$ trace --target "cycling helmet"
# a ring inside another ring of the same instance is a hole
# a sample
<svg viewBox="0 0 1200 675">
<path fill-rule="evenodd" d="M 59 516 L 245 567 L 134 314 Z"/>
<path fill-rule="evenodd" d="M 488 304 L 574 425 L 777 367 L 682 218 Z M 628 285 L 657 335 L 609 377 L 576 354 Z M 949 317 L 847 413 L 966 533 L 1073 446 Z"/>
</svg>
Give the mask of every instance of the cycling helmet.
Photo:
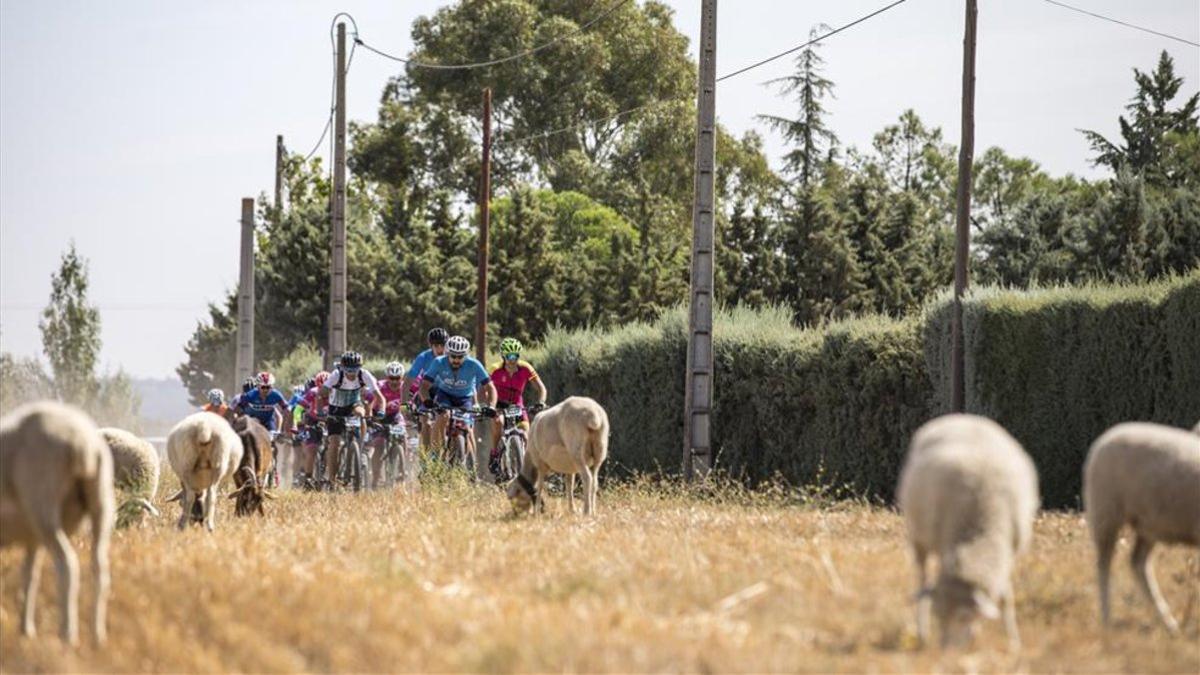
<svg viewBox="0 0 1200 675">
<path fill-rule="evenodd" d="M 445 344 L 448 338 L 448 332 L 443 328 L 438 327 L 428 331 L 427 340 L 430 344 Z"/>
<path fill-rule="evenodd" d="M 305 391 L 311 389 L 317 385 L 315 378 L 309 378 L 303 386 Z"/>
<path fill-rule="evenodd" d="M 323 386 L 330 375 L 330 373 L 326 371 L 320 371 L 315 375 L 314 380 L 314 386 L 319 387 Z"/>
<path fill-rule="evenodd" d="M 454 356 L 464 356 L 470 351 L 470 344 L 466 337 L 456 335 L 449 338 L 446 343 L 446 350 L 449 355 Z"/>
<path fill-rule="evenodd" d="M 401 363 L 396 361 L 392 361 L 385 366 L 385 377 L 392 378 L 402 377 L 405 372 Z"/>
<path fill-rule="evenodd" d="M 242 386 L 242 392 L 247 393 L 254 388 L 256 384 L 256 380 L 252 377 L 248 377 L 243 381 Z"/>
<path fill-rule="evenodd" d="M 272 373 L 265 371 L 258 373 L 254 379 L 257 387 L 272 387 L 275 383 L 275 378 Z"/>
<path fill-rule="evenodd" d="M 523 347 L 520 341 L 514 338 L 504 338 L 499 345 L 499 350 L 502 356 L 506 356 L 512 354 L 519 354 L 522 350 Z"/>
<path fill-rule="evenodd" d="M 299 395 L 303 394 L 306 389 L 304 385 L 297 384 L 293 386 L 292 391 L 294 395 Z"/>
<path fill-rule="evenodd" d="M 360 353 L 352 351 L 346 351 L 340 358 L 340 365 L 344 368 L 361 368 L 363 361 L 362 355 Z"/>
<path fill-rule="evenodd" d="M 217 388 L 207 391 L 207 397 L 211 405 L 218 406 L 224 403 L 224 394 L 222 390 Z"/>
</svg>

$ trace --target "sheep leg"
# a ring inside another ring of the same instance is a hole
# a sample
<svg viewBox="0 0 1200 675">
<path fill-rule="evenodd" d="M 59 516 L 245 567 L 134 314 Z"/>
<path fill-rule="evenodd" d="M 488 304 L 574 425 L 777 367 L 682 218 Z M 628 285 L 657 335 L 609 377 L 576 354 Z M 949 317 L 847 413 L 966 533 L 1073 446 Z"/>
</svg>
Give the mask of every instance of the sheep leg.
<svg viewBox="0 0 1200 675">
<path fill-rule="evenodd" d="M 918 637 L 921 644 L 926 644 L 928 640 L 931 599 L 927 585 L 928 571 L 928 552 L 918 547 L 914 547 L 914 557 L 917 569 L 918 587 L 916 601 L 916 620 Z"/>
<path fill-rule="evenodd" d="M 215 526 L 216 500 L 217 494 L 217 487 L 215 483 L 203 492 L 204 502 L 204 521 L 206 529 L 210 532 L 214 532 Z"/>
<path fill-rule="evenodd" d="M 91 526 L 93 542 L 92 567 L 95 585 L 94 596 L 93 633 L 98 644 L 103 644 L 107 639 L 106 624 L 106 606 L 111 584 L 109 569 L 109 544 L 113 522 L 113 508 L 111 502 L 103 499 L 99 481 L 88 483 L 85 488 L 91 520 Z"/>
<path fill-rule="evenodd" d="M 593 493 L 595 481 L 589 468 L 584 465 L 582 473 L 582 479 L 584 506 L 583 505 L 584 515 L 589 516 L 593 514 L 594 504 L 594 498 Z"/>
<path fill-rule="evenodd" d="M 182 489 L 182 495 L 180 499 L 181 514 L 176 527 L 181 531 L 185 529 L 190 517 L 193 500 L 193 494 L 189 486 L 184 485 Z"/>
<path fill-rule="evenodd" d="M 1015 609 L 1015 600 L 1013 588 L 1010 580 L 1001 598 L 1004 605 L 1004 616 L 1006 631 L 1009 641 L 1010 650 L 1016 652 L 1020 650 L 1021 644 Z"/>
<path fill-rule="evenodd" d="M 63 640 L 71 645 L 78 645 L 78 634 L 77 599 L 79 583 L 79 573 L 77 557 L 65 532 L 55 522 L 56 528 L 45 543 L 55 564 L 58 579 L 61 620 L 60 634 Z M 56 513 L 51 519 L 59 521 Z"/>
<path fill-rule="evenodd" d="M 1119 527 L 1106 527 L 1101 530 L 1096 528 L 1096 524 L 1093 520 L 1093 538 L 1097 552 L 1097 577 L 1101 616 L 1103 625 L 1108 627 L 1110 620 L 1110 580 L 1111 564 L 1116 544 Z"/>
<path fill-rule="evenodd" d="M 22 566 L 22 580 L 24 591 L 21 634 L 30 637 L 36 636 L 35 609 L 40 576 L 42 552 L 40 545 L 35 545 L 26 547 L 26 556 Z"/>
<path fill-rule="evenodd" d="M 1178 634 L 1179 630 L 1178 625 L 1173 617 L 1167 604 L 1162 597 L 1156 582 L 1150 562 L 1150 555 L 1156 543 L 1139 533 L 1136 537 L 1134 549 L 1131 559 L 1131 563 L 1136 577 L 1144 593 L 1154 606 L 1161 620 L 1171 634 Z"/>
<path fill-rule="evenodd" d="M 570 473 L 565 475 L 565 488 L 567 503 L 567 507 L 568 513 L 573 515 L 575 511 L 574 504 L 574 493 L 576 474 L 574 473 Z"/>
</svg>

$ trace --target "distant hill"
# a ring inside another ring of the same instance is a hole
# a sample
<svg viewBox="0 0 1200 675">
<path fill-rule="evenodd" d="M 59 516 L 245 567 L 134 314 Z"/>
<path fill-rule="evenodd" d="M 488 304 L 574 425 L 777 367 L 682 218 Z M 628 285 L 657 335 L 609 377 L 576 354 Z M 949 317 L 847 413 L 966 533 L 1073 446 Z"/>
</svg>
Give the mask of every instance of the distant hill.
<svg viewBox="0 0 1200 675">
<path fill-rule="evenodd" d="M 178 378 L 170 377 L 161 379 L 147 378 L 135 378 L 131 380 L 134 389 L 141 399 L 140 412 L 144 422 L 145 432 L 149 435 L 163 432 L 194 410 L 188 399 L 188 391 Z"/>
</svg>

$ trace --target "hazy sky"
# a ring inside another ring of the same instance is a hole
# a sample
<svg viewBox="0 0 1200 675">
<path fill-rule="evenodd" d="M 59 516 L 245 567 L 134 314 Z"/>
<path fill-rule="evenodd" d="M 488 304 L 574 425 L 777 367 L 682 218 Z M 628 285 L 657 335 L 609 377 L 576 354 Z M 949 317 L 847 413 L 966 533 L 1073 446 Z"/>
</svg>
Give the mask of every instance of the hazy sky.
<svg viewBox="0 0 1200 675">
<path fill-rule="evenodd" d="M 182 348 L 207 306 L 237 284 L 239 199 L 272 190 L 275 134 L 283 134 L 289 149 L 308 152 L 326 120 L 330 77 L 329 21 L 339 9 L 355 15 L 364 40 L 393 53 L 408 53 L 412 20 L 447 3 L 433 0 L 199 2 L 0 0 L 0 349 L 20 355 L 39 355 L 38 313 L 48 300 L 50 276 L 71 239 L 91 263 L 91 299 L 102 309 L 102 364 L 141 376 L 167 376 L 183 358 Z M 1077 127 L 1116 133 L 1116 117 L 1133 93 L 1132 68 L 1151 69 L 1164 48 L 1173 55 L 1190 94 L 1200 80 L 1200 49 L 1081 15 L 1038 0 L 980 0 L 976 138 L 977 153 L 992 145 L 1036 159 L 1052 174 L 1101 175 L 1087 164 L 1088 151 Z M 962 0 L 910 0 L 829 40 L 822 52 L 837 90 L 829 106 L 832 127 L 844 143 L 861 146 L 908 107 L 958 143 L 963 4 Z M 718 75 L 802 42 L 816 22 L 838 26 L 887 4 L 887 0 L 796 1 L 724 0 L 719 8 Z M 736 132 L 761 128 L 756 113 L 792 114 L 791 105 L 761 83 L 788 73 L 793 64 L 786 58 L 718 86 L 718 120 Z M 1073 0 L 1070 4 L 1200 42 L 1200 4 L 1195 0 Z M 373 121 L 381 88 L 397 66 L 360 49 L 347 82 L 350 119 Z M 696 41 L 700 0 L 667 0 L 677 11 L 677 26 Z M 775 159 L 782 153 L 778 139 L 768 135 L 768 149 Z"/>
</svg>

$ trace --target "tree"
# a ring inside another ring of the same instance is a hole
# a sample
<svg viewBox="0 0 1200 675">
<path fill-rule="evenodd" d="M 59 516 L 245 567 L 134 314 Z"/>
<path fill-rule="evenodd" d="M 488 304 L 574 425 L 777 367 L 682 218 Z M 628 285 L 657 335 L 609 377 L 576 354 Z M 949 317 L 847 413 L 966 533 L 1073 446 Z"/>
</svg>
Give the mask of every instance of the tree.
<svg viewBox="0 0 1200 675">
<path fill-rule="evenodd" d="M 100 320 L 98 310 L 87 302 L 88 279 L 87 261 L 79 256 L 73 241 L 62 258 L 58 271 L 52 275 L 50 302 L 43 311 L 39 327 L 42 333 L 43 350 L 49 360 L 57 394 L 62 400 L 77 404 L 83 404 L 89 401 L 97 390 L 95 371 L 100 345 Z"/>
<path fill-rule="evenodd" d="M 800 189 L 807 188 L 815 177 L 815 172 L 829 156 L 837 141 L 836 136 L 826 123 L 823 99 L 832 95 L 834 83 L 821 75 L 825 61 L 816 52 L 821 43 L 811 43 L 796 56 L 796 69 L 794 74 L 773 80 L 768 84 L 779 84 L 784 94 L 795 94 L 799 115 L 794 119 L 770 115 L 759 115 L 758 118 L 766 121 L 770 127 L 780 132 L 792 148 L 784 157 L 784 170 L 798 176 Z M 814 39 L 822 32 L 827 32 L 831 27 L 821 24 L 809 30 L 810 39 Z"/>
<path fill-rule="evenodd" d="M 1175 75 L 1173 60 L 1164 49 L 1154 71 L 1147 74 L 1134 68 L 1137 91 L 1126 108 L 1130 113 L 1130 119 L 1119 115 L 1120 142 L 1111 141 L 1096 131 L 1081 130 L 1096 153 L 1092 164 L 1108 166 L 1115 174 L 1124 169 L 1134 174 L 1142 174 L 1154 186 L 1194 183 L 1200 175 L 1200 167 L 1193 162 L 1179 161 L 1178 154 L 1183 153 L 1195 159 L 1195 149 L 1186 147 L 1200 134 L 1197 119 L 1197 109 L 1200 102 L 1200 92 L 1190 95 L 1177 109 L 1169 110 L 1168 105 L 1178 95 L 1184 80 Z"/>
</svg>

